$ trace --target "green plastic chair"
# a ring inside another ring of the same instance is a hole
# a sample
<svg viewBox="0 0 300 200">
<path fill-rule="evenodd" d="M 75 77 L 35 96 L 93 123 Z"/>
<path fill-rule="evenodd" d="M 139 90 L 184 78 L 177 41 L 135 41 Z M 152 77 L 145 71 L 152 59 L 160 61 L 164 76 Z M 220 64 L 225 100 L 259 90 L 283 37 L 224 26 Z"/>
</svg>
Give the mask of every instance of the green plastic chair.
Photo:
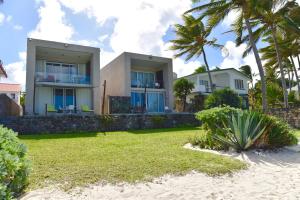
<svg viewBox="0 0 300 200">
<path fill-rule="evenodd" d="M 84 112 L 92 112 L 94 111 L 90 109 L 88 105 L 81 105 L 81 111 Z"/>
<path fill-rule="evenodd" d="M 55 105 L 47 105 L 47 112 L 57 112 L 57 111 L 54 106 Z"/>
</svg>

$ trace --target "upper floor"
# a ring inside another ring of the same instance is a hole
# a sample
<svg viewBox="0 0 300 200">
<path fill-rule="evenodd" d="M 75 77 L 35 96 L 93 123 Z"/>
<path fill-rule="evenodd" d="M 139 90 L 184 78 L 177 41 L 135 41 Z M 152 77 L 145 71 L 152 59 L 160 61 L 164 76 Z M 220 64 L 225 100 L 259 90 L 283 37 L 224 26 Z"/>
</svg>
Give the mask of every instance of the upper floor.
<svg viewBox="0 0 300 200">
<path fill-rule="evenodd" d="M 223 69 L 219 70 L 211 71 L 212 81 L 215 88 L 216 89 L 229 88 L 235 91 L 239 94 L 248 94 L 248 83 L 250 80 L 246 75 L 239 71 L 233 68 L 229 68 L 227 69 Z M 211 93 L 211 86 L 210 88 L 208 73 L 206 72 L 202 72 L 204 73 L 199 73 L 186 76 L 185 78 L 194 83 L 194 86 L 193 93 L 198 92 L 205 94 Z"/>
</svg>

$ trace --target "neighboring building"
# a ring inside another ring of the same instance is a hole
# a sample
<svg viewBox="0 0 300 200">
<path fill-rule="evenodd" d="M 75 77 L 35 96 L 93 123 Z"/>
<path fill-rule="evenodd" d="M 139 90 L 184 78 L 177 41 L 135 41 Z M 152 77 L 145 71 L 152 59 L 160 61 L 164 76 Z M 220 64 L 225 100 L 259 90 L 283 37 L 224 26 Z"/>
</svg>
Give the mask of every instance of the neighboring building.
<svg viewBox="0 0 300 200">
<path fill-rule="evenodd" d="M 13 101 L 19 105 L 20 105 L 21 86 L 22 85 L 18 84 L 2 83 L 0 83 L 0 94 L 5 94 L 13 100 L 15 100 Z"/>
<path fill-rule="evenodd" d="M 102 68 L 100 73 L 101 87 L 103 87 L 103 83 L 106 82 L 105 97 L 103 98 L 103 92 L 100 99 L 104 99 L 103 109 L 103 113 L 116 113 L 114 106 L 120 106 L 120 104 L 124 104 L 125 109 L 121 109 L 117 112 L 132 112 L 134 113 L 139 112 L 158 113 L 172 110 L 173 106 L 173 80 L 172 59 L 147 55 L 125 52 L 124 52 L 104 67 Z M 112 102 L 112 97 L 118 97 L 120 102 Z"/>
<path fill-rule="evenodd" d="M 35 114 L 44 115 L 46 112 L 46 105 L 50 107 L 52 111 L 63 112 L 67 109 L 71 109 L 75 112 L 79 111 L 83 106 L 96 114 L 100 114 L 100 49 L 96 48 L 70 44 L 48 41 L 33 39 L 27 39 L 27 54 L 26 77 L 26 86 L 25 113 L 30 115 Z"/>
<path fill-rule="evenodd" d="M 212 81 L 216 90 L 224 88 L 229 88 L 233 90 L 240 95 L 243 99 L 243 104 L 248 107 L 248 82 L 251 80 L 246 75 L 239 71 L 233 68 L 226 68 L 228 69 L 223 69 L 211 71 Z M 211 89 L 210 87 L 208 73 L 204 72 L 202 73 L 193 74 L 183 77 L 194 83 L 195 87 L 192 92 L 192 95 L 190 95 L 189 99 L 193 98 L 193 96 L 199 94 L 203 95 L 207 95 L 211 93 Z"/>
</svg>

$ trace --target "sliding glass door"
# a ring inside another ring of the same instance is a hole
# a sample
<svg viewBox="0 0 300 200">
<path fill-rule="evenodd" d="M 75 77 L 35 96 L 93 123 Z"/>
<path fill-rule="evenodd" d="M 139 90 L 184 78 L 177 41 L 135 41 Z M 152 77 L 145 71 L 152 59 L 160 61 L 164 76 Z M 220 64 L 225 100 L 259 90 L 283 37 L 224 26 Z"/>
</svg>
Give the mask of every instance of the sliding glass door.
<svg viewBox="0 0 300 200">
<path fill-rule="evenodd" d="M 55 88 L 54 91 L 54 104 L 56 109 L 59 110 L 66 108 L 67 106 L 74 105 L 75 107 L 75 101 L 76 97 L 75 94 L 75 90 L 73 89 L 59 88 Z"/>
<path fill-rule="evenodd" d="M 145 97 L 145 93 L 141 92 L 131 92 L 131 105 L 134 109 L 135 110 L 140 110 L 142 111 L 145 105 L 146 105 L 146 111 L 149 112 L 164 112 L 164 104 L 165 106 L 164 99 L 164 93 L 160 92 L 147 92 L 146 95 L 146 99 Z M 145 103 L 146 100 L 146 104 Z"/>
</svg>

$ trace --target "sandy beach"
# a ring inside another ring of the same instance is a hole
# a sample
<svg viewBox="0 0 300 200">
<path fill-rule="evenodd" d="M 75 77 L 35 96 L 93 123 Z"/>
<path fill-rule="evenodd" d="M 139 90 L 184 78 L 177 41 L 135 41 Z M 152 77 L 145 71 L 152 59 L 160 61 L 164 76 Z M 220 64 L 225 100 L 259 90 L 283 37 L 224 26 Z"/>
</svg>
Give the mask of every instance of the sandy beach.
<svg viewBox="0 0 300 200">
<path fill-rule="evenodd" d="M 223 153 L 212 151 L 207 152 L 221 154 L 245 161 L 249 164 L 249 168 L 235 173 L 214 177 L 208 176 L 202 173 L 195 172 L 191 172 L 184 176 L 164 176 L 147 183 L 140 183 L 132 185 L 124 183 L 115 185 L 107 184 L 97 184 L 71 190 L 67 192 L 62 191 L 54 187 L 41 189 L 30 192 L 21 198 L 23 200 L 43 199 L 52 200 L 75 200 L 118 199 L 141 199 L 145 200 L 156 199 L 163 199 L 167 200 L 174 199 L 240 199 L 281 199 L 300 199 L 300 153 L 287 149 L 281 149 L 277 151 L 251 151 L 241 154 L 233 153 Z M 201 150 L 187 145 L 184 147 L 195 150 Z"/>
</svg>

